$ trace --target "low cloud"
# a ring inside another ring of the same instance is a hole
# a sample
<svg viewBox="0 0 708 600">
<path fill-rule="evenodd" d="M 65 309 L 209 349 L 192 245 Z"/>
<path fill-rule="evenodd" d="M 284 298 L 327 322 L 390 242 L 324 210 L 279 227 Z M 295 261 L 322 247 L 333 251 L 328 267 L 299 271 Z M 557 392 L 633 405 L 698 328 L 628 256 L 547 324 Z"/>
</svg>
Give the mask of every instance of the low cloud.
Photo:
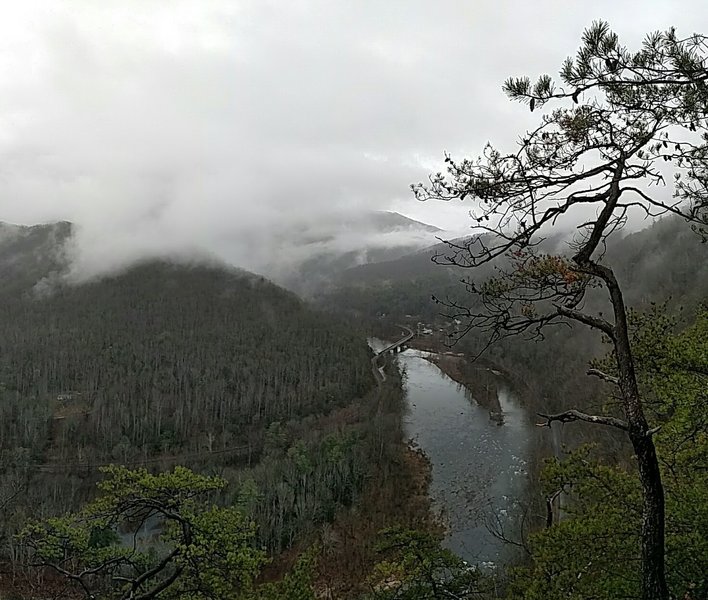
<svg viewBox="0 0 708 600">
<path fill-rule="evenodd" d="M 246 269 L 264 270 L 268 264 L 285 264 L 299 251 L 292 232 L 363 210 L 395 210 L 451 230 L 468 228 L 465 205 L 422 205 L 413 200 L 407 187 L 439 167 L 443 150 L 476 155 L 489 138 L 509 145 L 536 117 L 504 99 L 499 88 L 506 76 L 556 71 L 565 56 L 575 51 L 582 31 L 594 18 L 608 18 L 628 43 L 637 44 L 646 31 L 676 25 L 683 34 L 708 27 L 695 21 L 705 12 L 698 1 L 682 3 L 680 10 L 659 2 L 597 3 L 568 7 L 560 1 L 473 3 L 463 1 L 427 2 L 232 1 L 96 2 L 78 1 L 69 3 L 28 2 L 8 9 L 0 34 L 0 219 L 28 223 L 66 219 L 77 224 L 73 249 L 74 273 L 88 275 L 124 265 L 142 257 L 200 253 L 219 256 Z M 335 247 L 355 246 L 358 240 L 344 232 Z"/>
</svg>

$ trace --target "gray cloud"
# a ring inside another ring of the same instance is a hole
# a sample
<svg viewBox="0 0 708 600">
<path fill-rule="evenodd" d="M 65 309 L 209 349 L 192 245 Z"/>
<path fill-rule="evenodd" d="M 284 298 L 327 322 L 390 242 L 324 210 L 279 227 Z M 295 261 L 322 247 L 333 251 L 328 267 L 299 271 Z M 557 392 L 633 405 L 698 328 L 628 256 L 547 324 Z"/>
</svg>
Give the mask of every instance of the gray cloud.
<svg viewBox="0 0 708 600">
<path fill-rule="evenodd" d="M 0 34 L 0 219 L 25 223 L 61 219 L 77 222 L 76 268 L 87 274 L 147 255 L 204 250 L 256 271 L 288 255 L 288 232 L 312 221 L 362 209 L 392 209 L 449 229 L 467 227 L 465 205 L 421 205 L 411 198 L 408 186 L 439 166 L 443 151 L 477 154 L 487 139 L 509 144 L 534 120 L 523 107 L 506 102 L 499 89 L 506 76 L 555 72 L 565 56 L 575 51 L 582 30 L 595 18 L 606 18 L 628 43 L 636 45 L 647 31 L 675 25 L 685 33 L 708 30 L 703 2 L 575 2 L 365 1 L 221 1 L 160 2 L 156 0 L 87 2 L 30 3 L 8 9 Z"/>
</svg>

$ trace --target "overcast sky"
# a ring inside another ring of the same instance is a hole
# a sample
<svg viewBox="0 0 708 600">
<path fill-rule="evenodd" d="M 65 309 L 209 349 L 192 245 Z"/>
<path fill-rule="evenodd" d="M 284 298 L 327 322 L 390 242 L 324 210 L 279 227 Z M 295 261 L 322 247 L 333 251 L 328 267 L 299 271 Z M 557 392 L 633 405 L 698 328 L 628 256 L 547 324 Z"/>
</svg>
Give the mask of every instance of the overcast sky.
<svg viewBox="0 0 708 600">
<path fill-rule="evenodd" d="M 282 240 L 294 222 L 315 220 L 320 214 L 362 209 L 394 210 L 447 229 L 460 230 L 465 223 L 465 205 L 421 204 L 413 199 L 407 186 L 437 169 L 444 150 L 476 155 L 487 140 L 509 144 L 532 120 L 527 108 L 507 101 L 499 89 L 507 75 L 556 74 L 563 59 L 576 51 L 582 30 L 597 18 L 607 19 L 628 45 L 636 47 L 646 32 L 675 25 L 681 33 L 708 32 L 706 0 L 581 1 L 323 0 L 238 1 L 176 0 L 4 2 L 0 27 L 0 220 L 29 224 L 66 218 L 80 225 L 83 259 L 93 263 L 165 249 L 202 247 L 219 252 L 226 240 L 243 242 L 230 258 L 252 268 L 257 262 L 245 249 L 271 245 L 274 233 Z"/>
</svg>

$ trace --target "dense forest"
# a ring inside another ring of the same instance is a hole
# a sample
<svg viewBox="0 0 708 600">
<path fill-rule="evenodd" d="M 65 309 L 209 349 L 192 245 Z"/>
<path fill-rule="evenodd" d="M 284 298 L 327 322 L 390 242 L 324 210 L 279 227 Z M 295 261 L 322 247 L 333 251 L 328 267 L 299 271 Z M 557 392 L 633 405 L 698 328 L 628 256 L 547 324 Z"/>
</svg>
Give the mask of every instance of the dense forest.
<svg viewBox="0 0 708 600">
<path fill-rule="evenodd" d="M 178 266 L 153 262 L 137 266 L 125 273 L 76 286 L 61 286 L 34 298 L 4 304 L 2 318 L 2 378 L 6 410 L 17 415 L 21 428 L 6 419 L 3 437 L 10 445 L 27 447 L 43 453 L 40 441 L 52 440 L 52 460 L 79 460 L 89 454 L 95 459 L 120 458 L 123 462 L 163 452 L 214 450 L 249 443 L 248 430 L 281 419 L 290 419 L 349 401 L 371 386 L 367 347 L 346 327 L 316 315 L 294 296 L 257 277 L 208 266 Z M 54 430 L 50 436 L 46 426 L 53 420 Z M 23 438 L 12 439 L 13 431 Z"/>
<path fill-rule="evenodd" d="M 339 276 L 337 287 L 326 289 L 317 299 L 324 308 L 344 310 L 371 320 L 386 314 L 393 318 L 403 318 L 407 315 L 428 323 L 447 324 L 451 319 L 445 317 L 446 310 L 430 298 L 468 299 L 464 282 L 468 280 L 482 280 L 494 274 L 494 269 L 485 267 L 468 271 L 440 264 L 435 261 L 449 252 L 447 245 L 441 243 L 422 251 L 412 253 L 398 259 L 363 265 L 343 271 Z M 607 257 L 617 266 L 618 278 L 627 288 L 628 302 L 634 306 L 647 305 L 651 302 L 670 301 L 675 308 L 692 309 L 703 300 L 708 292 L 708 250 L 681 219 L 669 217 L 639 228 L 636 232 L 610 240 Z M 541 247 L 548 252 L 563 251 L 563 237 L 553 237 L 543 242 Z"/>
</svg>

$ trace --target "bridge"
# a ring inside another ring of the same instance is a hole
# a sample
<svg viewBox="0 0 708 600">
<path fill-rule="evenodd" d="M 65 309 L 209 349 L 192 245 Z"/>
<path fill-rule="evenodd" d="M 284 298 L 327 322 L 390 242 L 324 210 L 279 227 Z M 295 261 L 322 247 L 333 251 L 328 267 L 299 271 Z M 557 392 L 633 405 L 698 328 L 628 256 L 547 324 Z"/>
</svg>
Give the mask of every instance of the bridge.
<svg viewBox="0 0 708 600">
<path fill-rule="evenodd" d="M 411 328 L 402 325 L 398 325 L 408 333 L 406 335 L 378 352 L 371 360 L 372 366 L 372 370 L 379 386 L 385 379 L 385 375 L 383 371 L 383 365 L 379 365 L 379 359 L 389 353 L 395 353 L 403 351 L 407 347 L 409 342 L 416 335 Z"/>
</svg>

